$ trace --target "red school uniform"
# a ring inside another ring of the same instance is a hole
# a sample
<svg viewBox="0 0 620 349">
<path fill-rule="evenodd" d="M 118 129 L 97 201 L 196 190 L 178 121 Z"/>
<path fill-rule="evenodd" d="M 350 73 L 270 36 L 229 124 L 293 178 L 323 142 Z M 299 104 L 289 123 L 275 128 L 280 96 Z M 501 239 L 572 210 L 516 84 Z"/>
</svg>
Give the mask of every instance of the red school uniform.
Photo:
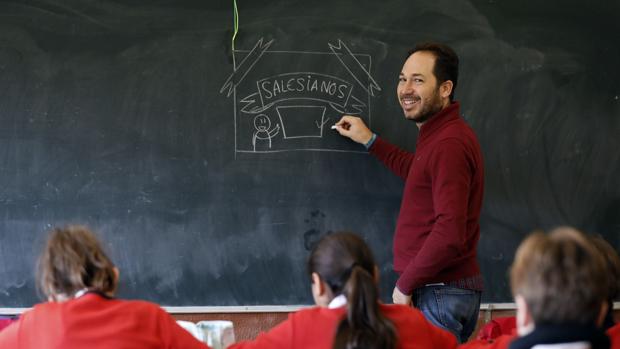
<svg viewBox="0 0 620 349">
<path fill-rule="evenodd" d="M 284 348 L 307 349 L 332 348 L 335 333 L 338 325 L 345 315 L 346 307 L 332 309 L 321 307 L 314 307 L 299 311 L 290 315 L 288 319 L 278 325 L 268 332 L 262 333 L 253 341 L 246 341 L 237 343 L 229 347 L 229 349 L 257 349 L 261 348 L 276 349 Z M 419 311 L 410 307 L 401 305 L 387 305 L 381 304 L 380 308 L 382 313 L 394 323 L 398 334 L 397 349 L 428 349 L 437 348 L 445 349 L 456 348 L 456 339 L 452 334 L 429 323 Z"/>
<path fill-rule="evenodd" d="M 508 349 L 511 342 L 519 337 L 515 334 L 508 335 L 501 335 L 491 340 L 487 340 L 477 339 L 466 342 L 459 346 L 458 349 Z"/>
<path fill-rule="evenodd" d="M 611 349 L 620 349 L 620 323 L 619 323 L 614 326 L 608 329 L 606 332 L 611 341 Z"/>
<path fill-rule="evenodd" d="M 508 349 L 512 341 L 519 337 L 515 334 L 510 335 L 502 335 L 490 341 L 477 339 L 467 342 L 459 346 L 458 349 Z M 616 325 L 610 328 L 605 332 L 610 339 L 611 343 L 610 349 L 620 349 L 620 324 L 616 324 Z"/>
<path fill-rule="evenodd" d="M 23 314 L 18 321 L 8 327 L 0 333 L 0 348 L 23 349 L 180 349 L 209 349 L 207 345 L 200 342 L 188 332 L 176 324 L 175 320 L 156 304 L 143 301 L 133 301 L 110 299 L 95 293 L 89 293 L 78 298 L 63 302 L 49 302 L 36 305 L 33 309 Z"/>
</svg>

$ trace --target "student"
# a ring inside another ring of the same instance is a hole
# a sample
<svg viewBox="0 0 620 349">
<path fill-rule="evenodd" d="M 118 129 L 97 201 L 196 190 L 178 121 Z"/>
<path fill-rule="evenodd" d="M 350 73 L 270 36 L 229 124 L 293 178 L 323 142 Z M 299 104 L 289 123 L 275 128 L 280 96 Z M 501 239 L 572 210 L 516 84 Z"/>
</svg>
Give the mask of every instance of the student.
<svg viewBox="0 0 620 349">
<path fill-rule="evenodd" d="M 598 254 L 604 257 L 607 268 L 607 274 L 609 281 L 608 309 L 601 327 L 607 334 L 611 341 L 613 349 L 620 349 L 620 324 L 615 324 L 613 316 L 613 303 L 620 295 L 620 257 L 614 248 L 600 236 L 593 236 L 589 240 L 596 249 Z M 470 348 L 484 348 L 488 349 L 499 348 L 508 348 L 509 343 L 517 338 L 516 331 L 516 320 L 514 316 L 496 319 L 505 324 L 500 331 L 506 335 L 488 337 L 483 340 L 471 341 L 460 347 L 461 349 Z M 479 332 L 478 338 L 481 337 Z"/>
<path fill-rule="evenodd" d="M 370 249 L 361 238 L 354 234 L 342 232 L 328 235 L 321 239 L 311 253 L 308 262 L 308 269 L 311 281 L 311 290 L 317 307 L 302 310 L 290 315 L 288 319 L 266 333 L 262 333 L 253 341 L 237 343 L 228 348 L 268 348 L 272 349 L 287 348 L 301 349 L 306 348 L 386 348 L 438 348 L 447 349 L 456 347 L 456 339 L 452 334 L 433 325 L 425 319 L 421 312 L 408 306 L 400 305 L 385 305 L 380 303 L 377 286 L 378 270 Z"/>
<path fill-rule="evenodd" d="M 460 349 L 485 348 L 508 348 L 513 349 L 536 348 L 556 348 L 589 349 L 610 348 L 610 341 L 601 327 L 608 307 L 609 277 L 605 259 L 585 235 L 574 229 L 565 227 L 556 229 L 549 234 L 539 232 L 531 235 L 518 248 L 510 274 L 511 286 L 517 306 L 517 337 L 507 335 L 498 337 L 494 343 L 483 343 L 476 341 L 462 345 Z"/>
<path fill-rule="evenodd" d="M 105 349 L 115 348 L 152 349 L 158 348 L 177 349 L 205 349 L 210 348 L 195 339 L 190 333 L 178 326 L 173 318 L 157 305 L 142 301 L 126 301 L 113 298 L 118 282 L 119 272 L 105 253 L 95 235 L 86 228 L 79 226 L 70 226 L 62 229 L 57 228 L 52 231 L 38 263 L 38 287 L 48 298 L 47 302 L 35 305 L 33 309 L 23 314 L 18 321 L 0 333 L 0 348 L 25 349 Z"/>
</svg>

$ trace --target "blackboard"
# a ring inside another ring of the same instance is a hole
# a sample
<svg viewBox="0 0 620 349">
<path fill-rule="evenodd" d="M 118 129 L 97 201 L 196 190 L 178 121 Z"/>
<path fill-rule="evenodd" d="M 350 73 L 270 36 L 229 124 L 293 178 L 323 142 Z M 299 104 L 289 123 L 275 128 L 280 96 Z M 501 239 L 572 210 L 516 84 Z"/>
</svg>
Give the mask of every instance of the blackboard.
<svg viewBox="0 0 620 349">
<path fill-rule="evenodd" d="M 395 280 L 391 262 L 391 244 L 403 183 L 357 145 L 337 135 L 327 127 L 343 112 L 359 114 L 381 135 L 403 148 L 415 150 L 416 126 L 404 119 L 395 99 L 396 80 L 407 50 L 421 40 L 438 40 L 452 45 L 461 56 L 461 74 L 456 96 L 461 103 L 463 116 L 478 133 L 486 163 L 486 185 L 479 256 L 486 284 L 485 302 L 511 302 L 506 275 L 517 245 L 530 230 L 568 224 L 603 234 L 616 248 L 620 247 L 620 39 L 620 4 L 616 1 L 364 1 L 237 1 L 240 27 L 233 44 L 233 5 L 231 1 L 76 1 L 0 1 L 0 307 L 26 307 L 38 302 L 32 270 L 48 228 L 67 223 L 85 223 L 100 233 L 121 271 L 120 297 L 146 299 L 170 306 L 283 305 L 312 303 L 304 262 L 312 242 L 330 231 L 345 229 L 361 233 L 374 249 L 382 274 L 382 295 L 388 300 Z"/>
</svg>

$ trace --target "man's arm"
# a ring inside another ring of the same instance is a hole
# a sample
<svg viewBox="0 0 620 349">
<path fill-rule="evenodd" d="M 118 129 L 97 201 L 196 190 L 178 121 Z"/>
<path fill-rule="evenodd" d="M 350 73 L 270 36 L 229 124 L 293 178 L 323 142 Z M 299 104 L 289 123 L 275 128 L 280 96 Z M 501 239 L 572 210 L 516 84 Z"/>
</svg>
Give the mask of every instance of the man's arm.
<svg viewBox="0 0 620 349">
<path fill-rule="evenodd" d="M 462 143 L 455 139 L 449 139 L 438 144 L 432 155 L 427 169 L 432 179 L 432 186 L 433 206 L 435 214 L 435 221 L 432 229 L 415 259 L 411 260 L 401 275 L 397 283 L 397 287 L 404 295 L 410 295 L 414 289 L 427 283 L 465 252 L 467 234 L 466 229 L 468 208 L 472 179 L 475 169 L 473 162 Z"/>
<path fill-rule="evenodd" d="M 403 150 L 391 144 L 379 137 L 375 137 L 374 141 L 370 145 L 369 143 L 373 138 L 373 134 L 359 117 L 344 115 L 335 125 L 336 131 L 343 136 L 347 137 L 358 143 L 365 145 L 370 151 L 374 155 L 387 167 L 400 177 L 406 180 L 410 167 L 413 162 L 414 154 Z"/>
</svg>

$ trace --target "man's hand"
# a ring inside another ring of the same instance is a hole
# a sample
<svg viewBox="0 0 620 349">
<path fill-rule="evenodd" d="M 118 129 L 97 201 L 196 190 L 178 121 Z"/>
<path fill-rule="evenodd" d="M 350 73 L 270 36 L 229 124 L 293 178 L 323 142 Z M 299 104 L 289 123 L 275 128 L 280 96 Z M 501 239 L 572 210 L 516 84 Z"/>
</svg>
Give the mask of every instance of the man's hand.
<svg viewBox="0 0 620 349">
<path fill-rule="evenodd" d="M 394 287 L 393 296 L 393 303 L 396 304 L 411 305 L 412 298 L 411 295 L 406 295 L 401 292 L 398 288 L 399 287 Z"/>
<path fill-rule="evenodd" d="M 336 127 L 336 131 L 341 135 L 347 137 L 356 142 L 364 145 L 369 142 L 372 137 L 372 133 L 360 118 L 348 115 L 344 115 L 335 125 Z"/>
</svg>

